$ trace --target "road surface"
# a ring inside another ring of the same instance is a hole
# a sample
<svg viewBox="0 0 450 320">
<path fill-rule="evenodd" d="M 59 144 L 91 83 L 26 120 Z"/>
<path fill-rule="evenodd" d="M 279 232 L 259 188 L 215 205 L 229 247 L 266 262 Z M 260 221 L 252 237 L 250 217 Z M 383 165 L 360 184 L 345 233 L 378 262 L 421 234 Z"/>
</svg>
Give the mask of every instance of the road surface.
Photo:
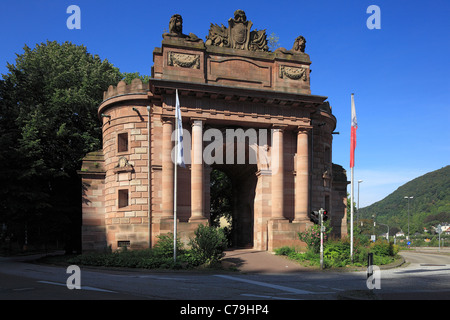
<svg viewBox="0 0 450 320">
<path fill-rule="evenodd" d="M 0 299 L 5 300 L 53 300 L 76 300 L 80 299 L 99 300 L 134 300 L 138 299 L 155 300 L 176 300 L 180 301 L 209 300 L 225 301 L 246 300 L 318 300 L 351 299 L 439 299 L 450 300 L 450 255 L 406 251 L 401 253 L 408 262 L 403 267 L 379 271 L 379 288 L 368 290 L 366 271 L 348 272 L 312 271 L 284 274 L 241 274 L 237 272 L 211 272 L 205 273 L 183 272 L 155 272 L 139 270 L 115 270 L 97 269 L 81 267 L 80 278 L 81 290 L 67 288 L 66 283 L 71 274 L 63 267 L 33 264 L 16 258 L 0 258 Z"/>
</svg>

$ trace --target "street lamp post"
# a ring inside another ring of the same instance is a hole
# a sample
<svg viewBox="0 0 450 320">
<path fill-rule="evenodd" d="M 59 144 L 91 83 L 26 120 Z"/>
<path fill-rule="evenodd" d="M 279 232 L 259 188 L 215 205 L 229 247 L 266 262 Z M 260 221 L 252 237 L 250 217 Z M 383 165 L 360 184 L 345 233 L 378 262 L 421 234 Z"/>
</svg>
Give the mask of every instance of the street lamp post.
<svg viewBox="0 0 450 320">
<path fill-rule="evenodd" d="M 372 216 L 373 224 L 372 241 L 375 241 L 376 237 L 375 230 L 376 225 L 376 221 L 375 220 L 376 216 L 374 213 Z"/>
<path fill-rule="evenodd" d="M 409 200 L 414 198 L 413 197 L 413 196 L 408 197 L 408 196 L 403 197 L 406 199 L 408 199 L 408 237 L 407 240 L 409 240 L 410 232 L 409 227 L 409 223 L 410 207 L 410 202 Z"/>
<path fill-rule="evenodd" d="M 389 226 L 385 224 L 381 223 L 378 224 L 388 227 L 387 228 L 387 234 L 386 238 L 389 243 Z"/>
</svg>

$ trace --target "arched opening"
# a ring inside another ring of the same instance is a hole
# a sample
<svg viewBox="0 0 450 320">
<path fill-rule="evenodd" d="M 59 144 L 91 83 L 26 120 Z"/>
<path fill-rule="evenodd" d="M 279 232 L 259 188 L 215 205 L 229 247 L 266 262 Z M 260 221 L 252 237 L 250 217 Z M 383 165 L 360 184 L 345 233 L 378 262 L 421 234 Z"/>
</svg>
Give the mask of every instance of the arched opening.
<svg viewBox="0 0 450 320">
<path fill-rule="evenodd" d="M 225 226 L 229 236 L 229 244 L 233 247 L 244 247 L 249 248 L 253 247 L 254 221 L 254 204 L 256 184 L 257 180 L 256 175 L 257 165 L 223 165 L 212 165 L 210 180 L 210 200 L 211 224 L 218 226 L 221 221 L 221 226 Z"/>
</svg>

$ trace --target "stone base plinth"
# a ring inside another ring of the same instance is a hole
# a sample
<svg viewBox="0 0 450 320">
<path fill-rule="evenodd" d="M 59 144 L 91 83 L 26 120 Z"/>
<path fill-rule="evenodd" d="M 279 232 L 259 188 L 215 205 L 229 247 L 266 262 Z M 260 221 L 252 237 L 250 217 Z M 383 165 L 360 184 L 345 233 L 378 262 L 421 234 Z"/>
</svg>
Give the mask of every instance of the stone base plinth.
<svg viewBox="0 0 450 320">
<path fill-rule="evenodd" d="M 312 224 L 309 222 L 291 222 L 288 220 L 268 220 L 268 251 L 273 251 L 278 248 L 285 246 L 292 246 L 300 249 L 302 248 L 306 248 L 306 244 L 299 240 L 298 233 L 306 230 Z"/>
</svg>

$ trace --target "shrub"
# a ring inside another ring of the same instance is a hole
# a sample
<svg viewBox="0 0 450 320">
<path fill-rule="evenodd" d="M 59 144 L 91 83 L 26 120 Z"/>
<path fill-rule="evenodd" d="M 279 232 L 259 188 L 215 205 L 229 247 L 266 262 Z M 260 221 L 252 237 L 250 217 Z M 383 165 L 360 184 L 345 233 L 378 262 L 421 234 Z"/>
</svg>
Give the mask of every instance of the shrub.
<svg viewBox="0 0 450 320">
<path fill-rule="evenodd" d="M 351 263 L 350 254 L 350 247 L 348 243 L 340 241 L 334 241 L 327 244 L 324 249 L 324 260 L 326 265 L 332 267 L 342 267 L 347 265 Z"/>
<path fill-rule="evenodd" d="M 383 256 L 395 256 L 398 252 L 398 247 L 393 245 L 393 243 L 380 240 L 377 240 L 377 241 L 371 244 L 370 246 L 371 250 L 374 254 L 374 255 Z"/>
<path fill-rule="evenodd" d="M 206 226 L 200 224 L 196 231 L 194 231 L 195 237 L 190 240 L 190 244 L 191 248 L 189 253 L 186 255 L 189 261 L 198 265 L 203 264 L 210 265 L 210 266 L 215 264 L 225 255 L 224 252 L 227 246 L 227 239 L 225 233 L 223 229 L 214 227 Z"/>
<path fill-rule="evenodd" d="M 347 237 L 345 239 L 329 241 L 324 245 L 324 265 L 326 268 L 335 267 L 344 267 L 348 265 L 359 266 L 366 266 L 368 261 L 368 255 L 371 251 L 374 255 L 373 263 L 376 265 L 383 265 L 392 262 L 398 251 L 398 246 L 394 245 L 385 241 L 380 240 L 374 243 L 367 243 L 356 238 L 353 244 L 353 262 L 351 261 L 350 252 L 350 241 Z M 275 250 L 275 254 L 287 256 L 290 259 L 302 262 L 307 262 L 311 265 L 319 266 L 320 262 L 319 245 L 316 250 L 313 243 L 307 243 L 309 250 L 305 253 L 299 253 L 292 247 L 282 247 Z M 307 232 L 303 233 L 303 240 L 314 239 L 314 232 L 310 230 Z"/>
<path fill-rule="evenodd" d="M 308 250 L 317 253 L 320 251 L 320 226 L 318 225 L 313 225 L 313 226 L 307 229 L 306 231 L 298 233 L 299 239 L 307 244 L 307 246 Z M 324 232 L 324 242 L 326 238 L 326 235 Z"/>
<path fill-rule="evenodd" d="M 370 251 L 370 249 L 368 247 L 364 246 L 356 246 L 354 252 L 353 261 L 356 266 L 363 266 L 367 265 L 368 255 L 368 254 Z"/>
<path fill-rule="evenodd" d="M 158 240 L 153 249 L 153 253 L 158 256 L 162 257 L 167 258 L 173 257 L 173 233 L 169 233 L 167 234 L 158 236 Z M 176 242 L 177 240 L 176 244 L 177 256 L 183 255 L 184 251 L 184 247 L 179 237 L 177 237 Z"/>
<path fill-rule="evenodd" d="M 276 255 L 279 255 L 288 256 L 292 253 L 296 251 L 295 250 L 293 247 L 285 246 L 284 246 L 279 248 L 278 248 L 274 250 Z"/>
<path fill-rule="evenodd" d="M 276 254 L 285 256 L 292 260 L 294 260 L 300 262 L 306 262 L 310 265 L 319 265 L 320 263 L 320 258 L 319 254 L 312 252 L 314 251 L 301 252 L 297 252 L 295 248 L 293 247 L 285 246 L 274 250 Z"/>
<path fill-rule="evenodd" d="M 227 246 L 227 241 L 225 233 L 222 229 L 200 225 L 198 229 L 194 232 L 195 236 L 190 242 L 191 249 L 185 250 L 181 241 L 178 237 L 177 240 L 177 262 L 173 261 L 173 234 L 169 233 L 164 235 L 160 235 L 158 241 L 152 249 L 134 250 L 129 250 L 123 249 L 115 252 L 101 253 L 85 253 L 72 258 L 67 261 L 71 264 L 113 267 L 145 268 L 150 269 L 159 269 L 157 268 L 172 269 L 189 268 L 205 264 L 211 266 L 218 262 L 224 255 L 224 251 Z"/>
</svg>

